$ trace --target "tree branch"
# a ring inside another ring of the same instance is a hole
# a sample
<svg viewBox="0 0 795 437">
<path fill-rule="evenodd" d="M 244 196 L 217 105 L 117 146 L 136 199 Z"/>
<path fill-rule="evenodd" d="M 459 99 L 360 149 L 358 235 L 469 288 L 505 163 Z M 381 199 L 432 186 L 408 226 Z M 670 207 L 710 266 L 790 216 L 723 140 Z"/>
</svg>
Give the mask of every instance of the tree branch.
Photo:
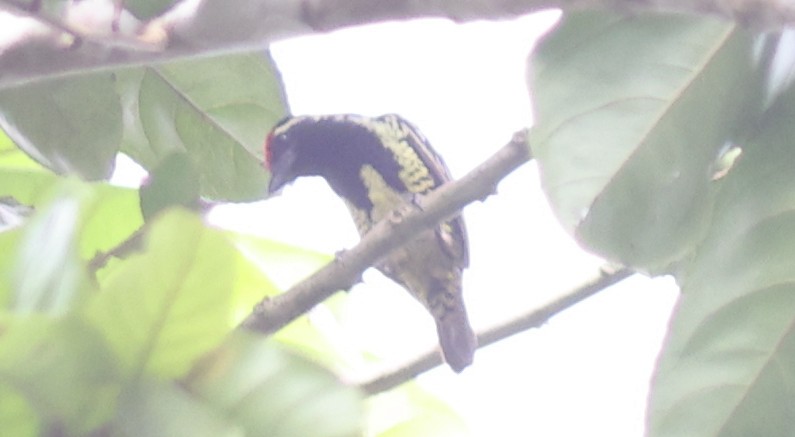
<svg viewBox="0 0 795 437">
<path fill-rule="evenodd" d="M 133 253 L 141 250 L 144 237 L 149 228 L 146 224 L 135 231 L 126 239 L 116 246 L 104 252 L 97 252 L 88 264 L 89 273 L 93 276 L 96 272 L 105 267 L 111 258 L 125 258 Z"/>
<path fill-rule="evenodd" d="M 541 326 L 554 316 L 595 294 L 631 276 L 634 272 L 626 268 L 615 270 L 603 266 L 599 276 L 541 307 L 520 315 L 481 332 L 477 333 L 479 349 L 518 333 Z M 412 379 L 418 375 L 439 365 L 443 362 L 437 349 L 433 349 L 397 368 L 383 372 L 382 374 L 357 385 L 370 395 L 388 390 Z"/>
<path fill-rule="evenodd" d="M 284 293 L 264 300 L 257 304 L 253 312 L 243 323 L 244 327 L 265 333 L 273 333 L 338 291 L 348 289 L 359 280 L 363 271 L 376 263 L 391 251 L 405 243 L 425 229 L 431 228 L 441 221 L 457 214 L 466 205 L 476 200 L 483 199 L 494 193 L 500 180 L 530 159 L 526 131 L 521 131 L 505 146 L 479 166 L 460 179 L 446 184 L 418 200 L 418 205 L 407 205 L 393 213 L 391 218 L 380 222 L 353 248 L 337 256 L 335 260 Z"/>
<path fill-rule="evenodd" d="M 53 34 L 34 35 L 12 47 L 0 47 L 0 88 L 81 72 L 170 61 L 176 59 L 267 48 L 271 42 L 288 37 L 335 30 L 345 27 L 384 21 L 423 18 L 446 18 L 457 22 L 481 19 L 507 19 L 551 8 L 570 9 L 607 9 L 630 13 L 649 11 L 669 11 L 716 15 L 741 22 L 756 28 L 772 29 L 795 24 L 795 3 L 770 0 L 456 0 L 413 1 L 409 0 L 242 0 L 231 3 L 226 0 L 201 0 L 193 11 L 188 6 L 197 2 L 188 1 L 163 16 L 145 23 L 132 33 L 105 38 L 97 37 L 69 50 L 52 42 Z M 19 9 L 17 3 L 7 0 L 0 0 L 0 11 Z M 61 29 L 82 37 L 93 35 L 92 28 L 77 33 L 71 26 Z M 51 19 L 58 26 L 59 20 Z"/>
</svg>

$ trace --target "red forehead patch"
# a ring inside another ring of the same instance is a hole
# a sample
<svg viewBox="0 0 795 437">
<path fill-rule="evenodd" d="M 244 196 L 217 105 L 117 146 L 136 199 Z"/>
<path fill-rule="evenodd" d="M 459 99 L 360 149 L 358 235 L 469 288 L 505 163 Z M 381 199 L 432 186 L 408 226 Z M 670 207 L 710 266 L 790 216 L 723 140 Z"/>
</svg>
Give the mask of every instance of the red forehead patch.
<svg viewBox="0 0 795 437">
<path fill-rule="evenodd" d="M 264 145 L 264 167 L 269 170 L 271 169 L 272 161 L 272 153 L 271 144 L 275 133 L 271 130 L 266 138 Z"/>
</svg>

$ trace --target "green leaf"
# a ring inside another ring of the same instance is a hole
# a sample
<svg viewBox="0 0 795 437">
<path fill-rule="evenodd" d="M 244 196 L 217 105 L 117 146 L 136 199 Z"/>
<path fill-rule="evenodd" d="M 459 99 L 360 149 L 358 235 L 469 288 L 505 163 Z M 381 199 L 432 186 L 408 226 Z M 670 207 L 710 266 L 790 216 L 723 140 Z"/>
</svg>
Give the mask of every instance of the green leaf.
<svg viewBox="0 0 795 437">
<path fill-rule="evenodd" d="M 46 208 L 38 212 L 26 227 L 19 243 L 15 264 L 10 274 L 12 294 L 9 309 L 18 313 L 40 312 L 54 314 L 62 314 L 69 310 L 85 291 L 88 281 L 83 264 L 78 255 L 78 234 L 80 222 L 81 210 L 87 198 L 86 188 L 76 183 L 61 185 Z"/>
<path fill-rule="evenodd" d="M 221 414 L 199 399 L 195 398 L 174 384 L 164 382 L 160 383 L 148 380 L 133 386 L 120 397 L 118 414 L 114 424 L 124 435 L 143 437 L 179 436 L 208 437 L 245 437 L 242 429 L 229 423 Z"/>
<path fill-rule="evenodd" d="M 56 175 L 33 160 L 13 143 L 4 133 L 0 131 L 0 198 L 9 197 L 23 204 L 33 205 L 40 201 L 60 179 Z"/>
<path fill-rule="evenodd" d="M 246 257 L 250 260 L 280 287 L 284 289 L 297 283 L 333 260 L 333 256 L 304 248 L 291 245 L 281 242 L 245 234 L 229 232 L 228 236 Z"/>
<path fill-rule="evenodd" d="M 117 187 L 102 183 L 89 184 L 91 188 L 90 202 L 85 205 L 84 219 L 82 223 L 80 241 L 80 254 L 83 259 L 90 259 L 99 252 L 109 250 L 120 244 L 128 238 L 144 224 L 139 205 L 138 191 L 132 189 Z"/>
<path fill-rule="evenodd" d="M 7 230 L 9 228 L 17 226 L 23 223 L 26 219 L 32 215 L 34 209 L 29 206 L 21 204 L 12 198 L 6 197 L 0 197 L 0 232 Z"/>
<path fill-rule="evenodd" d="M 44 169 L 41 165 L 32 159 L 14 144 L 14 143 L 4 132 L 0 131 L 0 169 L 19 169 L 40 170 Z"/>
<path fill-rule="evenodd" d="M 654 380 L 650 399 L 648 425 L 650 436 L 782 436 L 795 434 L 792 412 L 795 408 L 795 302 L 795 270 L 791 267 L 795 254 L 795 180 L 792 176 L 792 164 L 795 160 L 795 124 L 795 89 L 791 88 L 768 112 L 756 138 L 743 146 L 743 152 L 730 172 L 722 179 L 710 231 L 687 267 L 679 276 L 683 292 L 676 310 Z"/>
<path fill-rule="evenodd" d="M 137 18 L 141 20 L 148 20 L 157 17 L 181 1 L 182 0 L 126 0 L 123 6 L 132 13 Z"/>
<path fill-rule="evenodd" d="M 680 15 L 617 15 L 604 12 L 567 13 L 559 28 L 542 41 L 531 60 L 530 86 L 533 91 L 537 120 L 530 140 L 539 163 L 543 186 L 559 219 L 585 246 L 608 258 L 643 269 L 662 270 L 693 248 L 705 231 L 711 210 L 713 165 L 722 146 L 753 117 L 759 103 L 751 99 L 758 79 L 754 76 L 750 36 L 727 21 Z"/>
<path fill-rule="evenodd" d="M 57 178 L 28 193 L 23 186 L 10 190 L 11 198 L 18 194 L 34 203 L 39 208 L 27 224 L 19 230 L 23 233 L 20 242 L 9 241 L 9 250 L 0 259 L 0 273 L 7 272 L 8 285 L 13 292 L 13 305 L 17 311 L 49 311 L 60 312 L 70 308 L 74 300 L 91 288 L 86 275 L 85 263 L 98 252 L 108 250 L 124 241 L 142 224 L 136 191 L 97 183 L 88 184 L 78 181 Z M 4 286 L 0 285 L 0 296 L 5 295 Z"/>
<path fill-rule="evenodd" d="M 180 206 L 197 211 L 199 203 L 199 176 L 187 154 L 181 153 L 176 153 L 167 157 L 153 170 L 148 179 L 140 189 L 140 200 L 141 210 L 145 219 L 150 220 L 159 212 L 169 207 Z"/>
<path fill-rule="evenodd" d="M 465 422 L 450 406 L 413 383 L 401 385 L 398 389 L 382 393 L 368 399 L 368 422 L 371 428 L 368 434 L 380 437 L 391 437 L 432 436 L 436 437 L 451 436 L 464 436 L 468 434 Z"/>
<path fill-rule="evenodd" d="M 122 135 L 122 117 L 121 108 L 110 73 L 94 73 L 66 78 L 61 78 L 0 90 L 0 126 L 17 145 L 37 161 L 61 174 L 77 174 L 84 178 L 93 180 L 107 178 L 112 172 L 116 153 L 120 147 Z"/>
<path fill-rule="evenodd" d="M 0 430 L 0 437 L 34 437 L 42 435 L 38 418 L 31 406 L 17 391 L 6 385 L 0 384 L 0 423 L 4 424 Z"/>
<path fill-rule="evenodd" d="M 42 205 L 49 200 L 49 195 L 57 184 L 62 180 L 52 173 L 47 171 L 3 167 L 2 163 L 0 163 L 0 197 L 13 199 L 17 202 L 30 206 Z"/>
<path fill-rule="evenodd" d="M 201 176 L 200 185 L 202 195 L 210 198 L 237 201 L 262 199 L 266 194 L 267 178 L 261 164 L 263 143 L 268 131 L 286 112 L 282 88 L 272 61 L 268 55 L 259 52 L 221 56 L 118 71 L 118 87 L 125 109 L 125 137 L 123 151 L 147 169 L 154 169 L 163 159 L 176 152 L 186 152 Z"/>
<path fill-rule="evenodd" d="M 267 272 L 258 265 L 251 253 L 244 244 L 240 244 L 241 240 L 251 241 L 257 238 L 228 232 L 223 233 L 237 249 L 236 256 L 236 280 L 234 288 L 229 291 L 234 303 L 235 314 L 232 325 L 237 326 L 250 314 L 254 305 L 267 296 L 276 295 L 280 290 L 273 282 Z"/>
<path fill-rule="evenodd" d="M 358 390 L 344 385 L 327 371 L 308 361 L 286 352 L 271 342 L 243 333 L 236 333 L 220 348 L 207 358 L 203 366 L 188 383 L 192 390 L 225 412 L 230 419 L 244 428 L 247 436 L 266 436 L 271 437 L 290 436 L 335 437 L 361 435 L 360 426 L 362 415 L 362 395 Z"/>
<path fill-rule="evenodd" d="M 17 253 L 20 241 L 23 234 L 22 229 L 18 228 L 0 232 L 0 309 L 5 310 L 9 308 L 13 289 L 11 280 L 17 261 Z"/>
<path fill-rule="evenodd" d="M 273 295 L 285 290 L 302 280 L 326 264 L 333 260 L 333 256 L 279 242 L 247 235 L 229 232 L 229 236 L 244 257 L 257 267 L 262 274 L 269 279 L 269 287 L 251 290 L 257 294 L 249 295 L 255 304 L 265 296 Z M 280 343 L 293 346 L 304 354 L 321 363 L 329 365 L 340 363 L 341 357 L 339 352 L 328 338 L 311 325 L 306 317 L 302 316 L 273 335 Z M 321 305 L 327 305 L 335 299 L 333 297 Z M 250 311 L 251 305 L 246 308 L 246 316 Z"/>
<path fill-rule="evenodd" d="M 126 374 L 136 377 L 144 373 L 170 378 L 185 374 L 197 358 L 217 345 L 232 327 L 235 314 L 231 290 L 235 288 L 238 257 L 234 248 L 220 233 L 204 226 L 200 219 L 182 210 L 170 210 L 154 221 L 146 240 L 144 252 L 132 256 L 115 267 L 101 283 L 102 292 L 88 307 L 88 317 L 103 333 L 119 356 Z"/>
<path fill-rule="evenodd" d="M 94 256 L 97 252 L 106 251 L 116 246 L 126 239 L 143 224 L 137 190 L 111 186 L 104 183 L 82 183 L 78 181 L 61 178 L 42 168 L 24 168 L 28 165 L 24 163 L 22 168 L 14 164 L 4 162 L 0 158 L 0 198 L 7 197 L 26 205 L 45 210 L 53 198 L 53 193 L 65 191 L 64 184 L 82 193 L 80 202 L 78 250 L 82 259 L 88 259 Z"/>
<path fill-rule="evenodd" d="M 52 424 L 60 424 L 72 435 L 88 433 L 109 419 L 112 414 L 119 388 L 116 364 L 101 336 L 92 328 L 75 318 L 56 320 L 39 316 L 30 316 L 5 321 L 0 339 L 0 379 L 14 387 L 18 394 L 25 398 L 38 415 Z"/>
</svg>

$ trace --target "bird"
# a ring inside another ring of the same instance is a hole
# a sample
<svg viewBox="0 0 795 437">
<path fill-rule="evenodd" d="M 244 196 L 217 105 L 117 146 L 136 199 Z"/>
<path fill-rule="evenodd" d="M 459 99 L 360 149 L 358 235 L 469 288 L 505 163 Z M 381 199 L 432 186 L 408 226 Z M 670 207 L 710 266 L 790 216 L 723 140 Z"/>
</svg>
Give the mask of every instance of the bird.
<svg viewBox="0 0 795 437">
<path fill-rule="evenodd" d="M 415 202 L 418 196 L 424 195 L 452 180 L 450 170 L 419 129 L 399 115 L 391 114 L 374 117 L 351 114 L 289 116 L 276 123 L 265 140 L 265 166 L 270 172 L 268 193 L 275 193 L 298 178 L 306 176 L 320 176 L 347 205 L 360 236 L 364 236 L 380 221 L 407 202 Z M 476 337 L 471 327 L 462 294 L 462 273 L 469 263 L 468 236 L 463 218 L 459 215 L 441 223 L 434 228 L 422 231 L 409 242 L 391 252 L 374 267 L 404 288 L 425 307 L 434 319 L 443 358 L 454 372 L 460 372 L 472 363 L 477 345 Z"/>
</svg>

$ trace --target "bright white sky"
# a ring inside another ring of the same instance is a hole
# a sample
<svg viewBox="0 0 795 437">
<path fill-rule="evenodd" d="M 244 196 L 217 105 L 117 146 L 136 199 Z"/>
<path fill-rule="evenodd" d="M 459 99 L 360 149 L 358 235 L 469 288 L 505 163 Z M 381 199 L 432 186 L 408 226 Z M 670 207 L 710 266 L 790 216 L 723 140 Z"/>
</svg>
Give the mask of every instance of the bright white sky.
<svg viewBox="0 0 795 437">
<path fill-rule="evenodd" d="M 273 47 L 294 113 L 399 113 L 419 126 L 445 158 L 454 175 L 462 175 L 507 142 L 515 131 L 531 123 L 529 98 L 524 80 L 525 60 L 536 38 L 556 20 L 557 11 L 510 21 L 457 25 L 440 19 L 385 24 L 284 41 Z M 642 436 L 648 383 L 677 293 L 669 280 L 631 279 L 563 313 L 545 326 L 478 351 L 474 365 L 458 376 L 444 366 L 420 377 L 421 384 L 457 409 L 474 436 L 568 436 L 583 435 Z M 465 209 L 471 248 L 471 267 L 465 275 L 465 296 L 475 330 L 506 317 L 540 305 L 594 275 L 601 261 L 581 251 L 555 220 L 540 189 L 535 165 L 528 165 L 508 177 L 499 187 L 499 194 Z M 343 205 L 320 180 L 300 180 L 278 197 L 252 206 L 235 206 L 216 211 L 213 220 L 329 253 L 354 245 L 358 237 Z M 345 326 L 357 334 L 353 342 L 399 363 L 436 342 L 432 321 L 407 294 L 373 271 L 350 294 L 355 303 Z"/>
</svg>

